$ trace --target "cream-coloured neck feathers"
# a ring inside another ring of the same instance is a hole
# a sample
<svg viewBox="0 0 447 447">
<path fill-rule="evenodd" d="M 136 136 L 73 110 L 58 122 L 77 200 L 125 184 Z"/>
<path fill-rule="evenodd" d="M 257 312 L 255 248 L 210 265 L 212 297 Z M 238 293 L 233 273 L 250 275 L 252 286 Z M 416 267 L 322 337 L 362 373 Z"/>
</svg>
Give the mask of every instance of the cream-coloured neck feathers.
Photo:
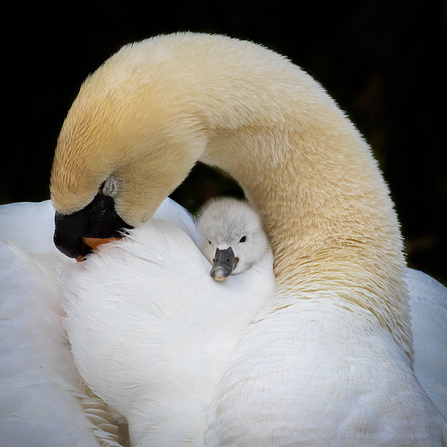
<svg viewBox="0 0 447 447">
<path fill-rule="evenodd" d="M 275 270 L 279 285 L 275 300 L 278 306 L 292 305 L 297 298 L 310 298 L 317 292 L 322 296 L 326 290 L 370 310 L 392 334 L 396 341 L 411 359 L 412 346 L 401 240 L 397 221 L 387 189 L 368 146 L 355 128 L 321 87 L 309 76 L 284 58 L 260 46 L 224 37 L 186 33 L 158 37 L 125 47 L 111 58 L 86 81 L 64 123 L 55 156 L 51 181 L 53 203 L 59 212 L 68 213 L 81 209 L 92 199 L 101 183 L 111 174 L 117 179 L 119 190 L 116 200 L 116 211 L 128 224 L 137 225 L 151 217 L 161 201 L 181 183 L 197 159 L 222 168 L 238 180 L 261 217 L 275 255 Z"/>
</svg>

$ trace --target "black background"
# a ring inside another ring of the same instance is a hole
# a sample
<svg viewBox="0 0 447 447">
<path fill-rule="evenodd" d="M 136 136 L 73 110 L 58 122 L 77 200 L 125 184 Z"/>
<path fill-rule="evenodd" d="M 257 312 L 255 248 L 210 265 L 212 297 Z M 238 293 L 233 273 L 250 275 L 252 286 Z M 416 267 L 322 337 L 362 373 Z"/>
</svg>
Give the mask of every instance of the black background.
<svg viewBox="0 0 447 447">
<path fill-rule="evenodd" d="M 124 44 L 162 33 L 185 31 L 220 33 L 257 42 L 287 56 L 307 71 L 324 86 L 357 125 L 372 147 L 391 189 L 404 233 L 409 264 L 447 283 L 447 149 L 446 141 L 447 119 L 447 9 L 444 1 L 417 2 L 368 0 L 353 2 L 272 2 L 228 1 L 223 3 L 206 1 L 124 3 L 104 2 L 47 4 L 35 2 L 32 6 L 18 2 L 2 8 L 3 45 L 3 96 L 4 125 L 0 188 L 0 203 L 43 200 L 49 197 L 48 184 L 52 158 L 58 134 L 67 111 L 85 77 Z M 213 195 L 239 194 L 237 187 L 224 175 L 199 166 L 193 172 L 186 184 L 175 192 L 173 197 L 192 211 Z"/>
</svg>

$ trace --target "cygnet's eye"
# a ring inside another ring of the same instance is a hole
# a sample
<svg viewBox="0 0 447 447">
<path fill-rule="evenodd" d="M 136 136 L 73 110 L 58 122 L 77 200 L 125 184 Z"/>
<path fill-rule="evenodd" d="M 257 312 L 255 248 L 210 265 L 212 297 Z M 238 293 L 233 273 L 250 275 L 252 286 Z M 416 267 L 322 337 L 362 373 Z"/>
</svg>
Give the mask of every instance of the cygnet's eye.
<svg viewBox="0 0 447 447">
<path fill-rule="evenodd" d="M 239 242 L 243 243 L 244 242 L 245 242 L 247 238 L 245 237 L 247 236 L 243 236 L 240 240 Z"/>
</svg>

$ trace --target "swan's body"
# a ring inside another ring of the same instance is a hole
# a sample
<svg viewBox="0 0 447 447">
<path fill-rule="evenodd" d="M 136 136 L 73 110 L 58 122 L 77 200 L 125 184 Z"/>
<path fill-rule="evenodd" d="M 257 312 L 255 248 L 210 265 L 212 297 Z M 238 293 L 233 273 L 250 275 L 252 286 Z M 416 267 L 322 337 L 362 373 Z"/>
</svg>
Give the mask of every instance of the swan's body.
<svg viewBox="0 0 447 447">
<path fill-rule="evenodd" d="M 89 392 L 81 383 L 81 378 L 74 364 L 62 318 L 63 314 L 57 290 L 57 277 L 66 258 L 55 249 L 52 239 L 54 228 L 54 209 L 49 201 L 40 203 L 24 203 L 0 206 L 0 432 L 0 446 L 5 447 L 26 447 L 98 446 L 98 439 L 106 445 L 116 447 L 120 439 L 118 427 L 113 423 L 105 404 Z"/>
<path fill-rule="evenodd" d="M 410 292 L 410 308 L 412 320 L 412 329 L 414 340 L 414 371 L 419 381 L 445 418 L 447 418 L 447 302 L 447 289 L 431 277 L 419 271 L 409 270 L 406 277 L 406 281 Z"/>
<path fill-rule="evenodd" d="M 115 249 L 106 248 L 100 259 L 92 259 L 77 265 L 54 250 L 52 239 L 54 213 L 49 201 L 41 204 L 14 204 L 0 207 L 1 252 L 1 316 L 3 320 L 0 349 L 1 357 L 0 444 L 10 447 L 21 445 L 55 447 L 62 445 L 97 446 L 94 435 L 100 435 L 107 445 L 115 446 L 119 438 L 104 404 L 93 397 L 79 383 L 79 377 L 72 358 L 61 319 L 63 313 L 57 292 L 56 278 L 64 263 L 68 265 L 65 278 L 78 272 L 84 277 L 88 276 L 89 262 L 94 261 L 92 272 L 100 267 L 102 261 L 105 268 L 118 253 Z M 440 408 L 447 407 L 445 376 L 446 358 L 441 356 L 445 349 L 447 292 L 445 288 L 423 273 L 408 269 L 407 280 L 410 291 L 410 307 L 418 310 L 414 312 L 413 329 L 415 336 L 415 369 L 419 379 Z M 184 233 L 197 236 L 191 220 L 181 207 L 166 201 L 155 216 L 173 223 Z M 168 416 L 164 423 L 179 427 L 179 421 L 185 421 L 183 410 L 178 411 L 178 401 L 162 397 L 172 407 L 164 406 Z M 125 282 L 116 283 L 118 276 L 115 272 L 101 270 L 113 281 L 107 294 L 101 297 L 115 302 L 120 293 L 127 293 Z M 135 240 L 121 248 L 120 252 L 126 252 L 126 247 L 153 254 L 151 241 L 144 238 L 141 248 L 135 247 Z M 190 313 L 196 310 L 195 319 L 202 315 L 203 308 L 194 307 L 192 302 L 182 308 Z M 166 374 L 168 370 L 162 369 L 152 379 L 161 381 L 174 377 Z M 98 297 L 90 304 L 85 302 L 90 292 L 80 296 L 83 305 L 90 310 Z M 142 228 L 141 235 L 148 231 L 163 231 L 159 221 L 150 229 Z M 92 291 L 107 287 L 107 283 L 93 283 L 88 287 Z M 148 301 L 146 291 L 142 295 L 141 309 L 155 303 Z M 181 330 L 185 315 L 177 312 L 178 324 L 170 323 Z M 189 370 L 194 387 L 199 370 Z M 128 336 L 133 338 L 139 336 L 134 325 Z M 242 302 L 236 302 L 232 311 L 240 312 Z M 154 319 L 154 315 L 142 318 L 144 325 Z M 138 288 L 144 283 L 144 277 L 131 287 Z M 122 315 L 129 320 L 140 311 Z M 166 352 L 166 356 L 178 354 L 178 349 Z M 145 260 L 140 260 L 144 272 L 148 271 Z M 106 316 L 103 306 L 94 310 Z M 196 428 L 201 416 L 199 411 L 194 422 Z M 75 289 L 79 290 L 85 285 L 74 283 Z M 123 365 L 121 373 L 124 378 L 127 365 Z M 188 380 L 182 373 L 180 384 Z M 219 363 L 221 352 L 215 352 Z M 209 341 L 203 338 L 202 342 L 205 347 Z M 170 371 L 175 373 L 175 361 Z M 209 279 L 207 266 L 204 275 Z M 230 304 L 225 296 L 225 307 Z M 185 414 L 192 415 L 189 407 Z M 188 271 L 192 268 L 191 264 L 187 263 Z M 210 418 L 216 413 L 210 410 Z M 272 430 L 266 422 L 266 430 Z M 105 430 L 97 430 L 100 424 Z M 216 303 L 207 299 L 208 304 Z"/>
<path fill-rule="evenodd" d="M 203 208 L 199 219 L 197 223 L 197 227 L 201 237 L 199 244 L 202 252 L 213 266 L 211 270 L 211 276 L 216 280 L 221 281 L 231 274 L 238 274 L 244 272 L 261 259 L 269 248 L 268 240 L 263 230 L 260 218 L 248 203 L 229 198 L 212 201 Z"/>
<path fill-rule="evenodd" d="M 152 216 L 165 197 L 183 180 L 197 159 L 224 169 L 240 182 L 261 218 L 274 251 L 277 288 L 229 355 L 209 403 L 203 437 L 196 444 L 250 446 L 254 445 L 445 446 L 447 434 L 445 421 L 412 372 L 413 344 L 400 231 L 386 186 L 366 143 L 321 87 L 297 67 L 276 54 L 252 44 L 217 36 L 183 34 L 159 37 L 122 49 L 86 81 L 64 124 L 56 152 L 51 181 L 53 203 L 57 211 L 55 240 L 60 249 L 74 258 L 85 249 L 81 237 L 109 237 L 119 233 L 120 227 L 139 227 Z M 122 368 L 131 368 L 135 361 L 125 336 L 103 344 L 101 354 L 111 359 L 119 351 Z M 72 335 L 73 351 L 79 368 L 86 373 L 102 366 L 95 351 L 83 350 L 83 339 Z M 143 419 L 131 429 L 145 443 L 147 401 L 138 399 L 140 386 L 132 381 L 132 402 L 115 402 L 116 406 L 130 404 Z M 86 326 L 77 316 L 85 309 L 70 298 L 67 307 L 71 334 Z M 133 340 L 141 329 L 137 326 L 124 333 Z M 116 380 L 113 369 L 103 369 L 104 378 Z M 92 326 L 108 311 L 97 308 Z M 167 408 L 167 416 L 178 417 L 175 408 Z M 103 389 L 106 393 L 114 390 L 110 383 Z M 443 382 L 434 380 L 434 389 Z"/>
<path fill-rule="evenodd" d="M 98 395 L 128 419 L 131 439 L 136 445 L 159 445 L 202 444 L 214 390 L 219 382 L 226 361 L 251 323 L 274 291 L 273 258 L 271 251 L 265 250 L 262 259 L 241 275 L 232 276 L 219 285 L 209 275 L 209 263 L 188 234 L 169 222 L 152 219 L 115 248 L 107 247 L 84 263 L 68 265 L 62 277 L 62 292 L 67 300 L 65 307 L 67 312 L 66 325 L 80 373 Z M 98 361 L 95 368 L 89 368 L 84 360 L 94 356 Z"/>
</svg>

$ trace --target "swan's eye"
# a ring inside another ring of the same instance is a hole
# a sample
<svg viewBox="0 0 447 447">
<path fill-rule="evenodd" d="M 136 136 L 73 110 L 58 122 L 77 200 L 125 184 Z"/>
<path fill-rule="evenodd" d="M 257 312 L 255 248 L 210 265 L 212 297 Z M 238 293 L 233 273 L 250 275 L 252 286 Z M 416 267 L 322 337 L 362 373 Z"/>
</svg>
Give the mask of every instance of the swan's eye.
<svg viewBox="0 0 447 447">
<path fill-rule="evenodd" d="M 211 243 L 212 245 L 211 241 L 208 241 L 210 245 Z"/>
<path fill-rule="evenodd" d="M 118 185 L 117 181 L 114 177 L 110 176 L 107 180 L 102 183 L 99 189 L 99 193 L 100 193 L 107 196 L 114 197 L 116 196 L 118 189 Z"/>
<path fill-rule="evenodd" d="M 241 243 L 245 242 L 247 238 L 245 237 L 247 236 L 243 236 L 240 240 Z"/>
</svg>

